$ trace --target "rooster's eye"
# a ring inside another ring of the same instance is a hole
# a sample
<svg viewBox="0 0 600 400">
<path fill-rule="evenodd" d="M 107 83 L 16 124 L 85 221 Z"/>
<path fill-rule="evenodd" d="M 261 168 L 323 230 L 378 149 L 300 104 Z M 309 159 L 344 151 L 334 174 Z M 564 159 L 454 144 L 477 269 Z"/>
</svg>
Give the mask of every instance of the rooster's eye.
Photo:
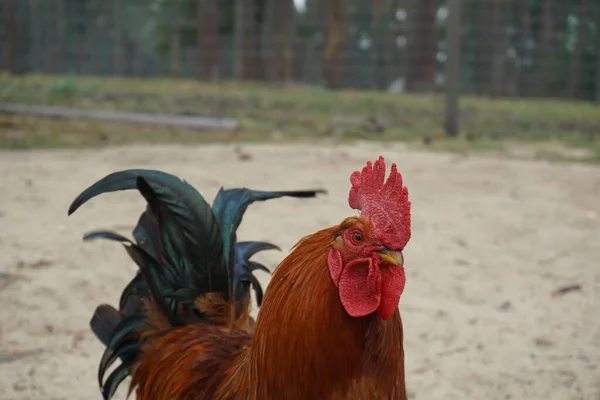
<svg viewBox="0 0 600 400">
<path fill-rule="evenodd" d="M 356 242 L 361 242 L 363 239 L 362 235 L 359 233 L 354 233 L 353 236 L 353 240 Z"/>
</svg>

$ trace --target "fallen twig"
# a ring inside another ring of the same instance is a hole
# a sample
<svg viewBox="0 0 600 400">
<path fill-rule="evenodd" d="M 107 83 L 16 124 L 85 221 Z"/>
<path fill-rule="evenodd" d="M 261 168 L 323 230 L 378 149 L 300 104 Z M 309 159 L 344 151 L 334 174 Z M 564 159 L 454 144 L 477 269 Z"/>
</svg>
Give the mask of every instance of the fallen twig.
<svg viewBox="0 0 600 400">
<path fill-rule="evenodd" d="M 581 291 L 582 288 L 580 284 L 575 284 L 566 286 L 557 289 L 552 292 L 552 296 L 555 297 L 574 291 Z"/>
</svg>

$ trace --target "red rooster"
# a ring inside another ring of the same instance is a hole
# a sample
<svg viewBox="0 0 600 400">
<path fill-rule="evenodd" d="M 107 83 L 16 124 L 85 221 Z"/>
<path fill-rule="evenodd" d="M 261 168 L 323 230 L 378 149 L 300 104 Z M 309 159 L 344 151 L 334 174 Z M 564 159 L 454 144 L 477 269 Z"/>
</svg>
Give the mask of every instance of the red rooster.
<svg viewBox="0 0 600 400">
<path fill-rule="evenodd" d="M 156 221 L 155 239 L 135 244 L 119 237 L 142 270 L 145 294 L 129 290 L 126 297 L 142 299 L 144 312 L 121 313 L 116 327 L 111 327 L 106 350 L 98 370 L 106 399 L 111 397 L 119 383 L 130 374 L 132 378 L 130 390 L 135 390 L 138 400 L 197 399 L 359 399 L 363 398 L 406 399 L 402 325 L 398 305 L 405 283 L 402 252 L 411 235 L 409 194 L 394 164 L 386 182 L 384 158 L 351 174 L 350 207 L 361 211 L 360 215 L 347 218 L 341 223 L 301 239 L 274 272 L 253 330 L 247 322 L 247 296 L 234 294 L 234 269 L 215 214 L 205 203 L 198 207 L 201 197 L 188 193 L 174 196 L 159 185 L 137 176 L 135 185 L 149 203 L 146 216 Z M 120 357 L 122 364 L 102 383 L 105 370 Z M 196 219 L 182 218 L 186 213 L 196 215 Z"/>
</svg>

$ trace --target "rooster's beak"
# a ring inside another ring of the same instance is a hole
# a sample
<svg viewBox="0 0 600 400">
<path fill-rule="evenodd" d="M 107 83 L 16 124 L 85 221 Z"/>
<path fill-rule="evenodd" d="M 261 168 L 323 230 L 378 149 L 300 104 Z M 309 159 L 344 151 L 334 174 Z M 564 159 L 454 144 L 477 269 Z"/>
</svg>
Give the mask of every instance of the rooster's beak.
<svg viewBox="0 0 600 400">
<path fill-rule="evenodd" d="M 394 251 L 385 249 L 378 252 L 377 253 L 380 257 L 382 261 L 401 267 L 403 267 L 404 261 L 403 255 L 401 251 Z"/>
</svg>

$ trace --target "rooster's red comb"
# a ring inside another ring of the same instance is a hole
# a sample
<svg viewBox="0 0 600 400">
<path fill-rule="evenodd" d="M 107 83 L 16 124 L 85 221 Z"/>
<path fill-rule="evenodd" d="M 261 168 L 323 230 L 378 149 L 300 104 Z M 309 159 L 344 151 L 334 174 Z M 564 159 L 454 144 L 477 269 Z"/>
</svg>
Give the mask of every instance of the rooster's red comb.
<svg viewBox="0 0 600 400">
<path fill-rule="evenodd" d="M 381 155 L 373 165 L 369 160 L 362 171 L 355 171 L 350 178 L 352 186 L 349 193 L 349 202 L 350 208 L 361 210 L 361 216 L 370 219 L 374 230 L 385 246 L 392 250 L 402 250 L 409 241 L 411 234 L 411 204 L 408 198 L 408 190 L 403 184 L 402 176 L 397 170 L 396 164 L 392 164 L 391 172 L 386 182 L 385 180 L 386 168 L 384 159 Z"/>
</svg>

